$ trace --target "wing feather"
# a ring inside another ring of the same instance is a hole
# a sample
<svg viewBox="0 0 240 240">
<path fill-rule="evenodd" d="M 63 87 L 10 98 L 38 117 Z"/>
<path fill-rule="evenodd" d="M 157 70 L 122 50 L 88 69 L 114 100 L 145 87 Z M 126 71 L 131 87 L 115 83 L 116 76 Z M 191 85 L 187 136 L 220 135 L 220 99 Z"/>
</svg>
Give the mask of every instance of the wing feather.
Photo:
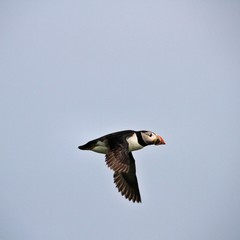
<svg viewBox="0 0 240 240">
<path fill-rule="evenodd" d="M 111 138 L 108 140 L 109 150 L 106 155 L 106 163 L 108 167 L 114 171 L 123 172 L 128 172 L 130 163 L 129 158 L 128 144 L 126 139 L 123 136 L 120 140 L 119 137 L 117 139 L 113 138 Z"/>
<path fill-rule="evenodd" d="M 141 198 L 136 175 L 135 161 L 133 157 L 131 151 L 129 154 L 129 162 L 130 160 L 129 171 L 127 172 L 121 172 L 115 171 L 113 177 L 114 177 L 114 181 L 119 192 L 126 198 L 130 201 L 137 202 L 141 202 Z"/>
</svg>

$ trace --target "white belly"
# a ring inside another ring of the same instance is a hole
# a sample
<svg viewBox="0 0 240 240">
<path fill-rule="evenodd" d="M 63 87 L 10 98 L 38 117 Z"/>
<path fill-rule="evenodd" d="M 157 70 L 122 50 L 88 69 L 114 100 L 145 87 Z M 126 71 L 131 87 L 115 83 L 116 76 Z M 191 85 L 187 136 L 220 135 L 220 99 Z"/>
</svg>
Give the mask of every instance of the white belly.
<svg viewBox="0 0 240 240">
<path fill-rule="evenodd" d="M 128 150 L 129 152 L 138 150 L 144 147 L 138 143 L 137 137 L 135 133 L 132 136 L 127 139 L 128 144 L 129 146 L 128 145 Z M 105 143 L 100 141 L 98 141 L 96 145 L 92 150 L 93 151 L 99 153 L 106 154 L 108 151 L 108 149 Z"/>
<path fill-rule="evenodd" d="M 127 139 L 127 141 L 129 145 L 129 152 L 141 149 L 142 148 L 144 147 L 138 143 L 138 140 L 136 135 L 135 132 L 132 136 Z"/>
<path fill-rule="evenodd" d="M 108 149 L 105 144 L 104 142 L 98 141 L 96 145 L 92 150 L 93 151 L 99 153 L 106 154 L 108 150 Z"/>
</svg>

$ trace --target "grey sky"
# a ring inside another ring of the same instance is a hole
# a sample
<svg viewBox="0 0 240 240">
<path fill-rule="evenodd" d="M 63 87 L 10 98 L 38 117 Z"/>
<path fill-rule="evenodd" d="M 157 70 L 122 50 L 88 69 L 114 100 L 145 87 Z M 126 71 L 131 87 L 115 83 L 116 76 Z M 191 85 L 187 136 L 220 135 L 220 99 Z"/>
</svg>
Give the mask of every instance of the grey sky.
<svg viewBox="0 0 240 240">
<path fill-rule="evenodd" d="M 239 147 L 240 123 L 240 5 L 239 1 L 77 1 L 10 1 L 0 2 L 0 107 L 1 113 L 0 138 L 0 240 L 7 240 L 124 239 L 203 240 L 240 239 L 240 183 L 239 168 L 240 152 Z M 104 156 L 96 153 L 79 151 L 77 146 L 102 135 L 124 129 L 151 130 L 163 136 L 168 145 L 159 147 L 149 147 L 134 153 L 137 167 L 137 173 L 143 204 L 133 204 L 122 197 L 113 184 L 112 173 L 105 165 Z"/>
</svg>

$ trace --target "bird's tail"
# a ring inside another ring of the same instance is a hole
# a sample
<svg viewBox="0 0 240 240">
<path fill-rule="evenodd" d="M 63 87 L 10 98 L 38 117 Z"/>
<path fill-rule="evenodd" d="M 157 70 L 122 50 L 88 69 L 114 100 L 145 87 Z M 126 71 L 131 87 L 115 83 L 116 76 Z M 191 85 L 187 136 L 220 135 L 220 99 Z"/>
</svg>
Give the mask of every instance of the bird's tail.
<svg viewBox="0 0 240 240">
<path fill-rule="evenodd" d="M 79 149 L 84 150 L 92 150 L 92 149 L 94 146 L 95 141 L 91 141 L 87 143 L 78 147 Z"/>
<path fill-rule="evenodd" d="M 85 145 L 79 146 L 78 147 L 79 149 L 84 150 L 90 150 L 90 149 L 87 145 L 86 143 Z"/>
</svg>

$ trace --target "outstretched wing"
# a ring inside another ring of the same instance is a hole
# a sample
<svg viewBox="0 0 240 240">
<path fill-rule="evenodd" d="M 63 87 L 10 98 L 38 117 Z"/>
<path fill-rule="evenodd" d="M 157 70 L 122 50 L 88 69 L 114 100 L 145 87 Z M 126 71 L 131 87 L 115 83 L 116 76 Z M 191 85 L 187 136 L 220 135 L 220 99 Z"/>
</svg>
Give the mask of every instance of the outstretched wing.
<svg viewBox="0 0 240 240">
<path fill-rule="evenodd" d="M 119 192 L 121 192 L 122 195 L 130 201 L 137 202 L 141 202 L 141 198 L 137 180 L 136 173 L 135 161 L 131 152 L 129 152 L 128 155 L 129 165 L 129 169 L 127 172 L 115 171 L 113 177 L 114 177 L 114 181 Z"/>
<path fill-rule="evenodd" d="M 119 139 L 120 138 L 114 139 L 116 138 L 112 138 L 108 140 L 109 150 L 107 154 L 106 155 L 106 163 L 109 168 L 116 172 L 128 172 L 129 170 L 130 162 L 128 148 L 128 144 L 125 138 Z"/>
</svg>

